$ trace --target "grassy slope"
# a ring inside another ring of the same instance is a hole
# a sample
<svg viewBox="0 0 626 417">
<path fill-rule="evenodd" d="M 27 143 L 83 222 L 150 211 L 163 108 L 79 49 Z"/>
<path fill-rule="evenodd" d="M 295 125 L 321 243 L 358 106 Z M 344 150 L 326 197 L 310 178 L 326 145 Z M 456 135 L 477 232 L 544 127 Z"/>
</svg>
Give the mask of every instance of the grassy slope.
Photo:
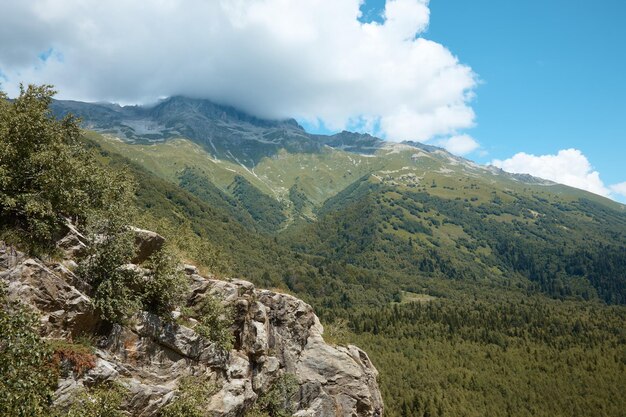
<svg viewBox="0 0 626 417">
<path fill-rule="evenodd" d="M 290 225 L 280 240 L 316 264 L 338 260 L 376 275 L 402 274 L 401 285 L 408 286 L 414 278 L 435 276 L 519 286 L 528 289 L 538 288 L 552 296 L 594 298 L 597 294 L 605 300 L 622 303 L 626 299 L 622 261 L 619 256 L 626 240 L 625 207 L 595 195 L 556 184 L 529 184 L 509 175 L 486 169 L 439 150 L 421 150 L 401 144 L 381 148 L 374 156 L 357 155 L 327 148 L 319 154 L 293 154 L 283 151 L 250 169 L 227 162 L 217 161 L 193 143 L 180 139 L 153 145 L 130 145 L 91 133 L 105 149 L 117 150 L 169 182 L 181 185 L 207 203 L 222 210 L 251 231 L 274 233 Z M 602 250 L 611 264 L 604 271 L 599 266 Z M 585 258 L 581 261 L 564 260 L 572 257 Z"/>
<path fill-rule="evenodd" d="M 599 202 L 612 208 L 626 211 L 625 207 L 609 200 L 586 192 L 562 185 L 532 185 L 513 180 L 509 175 L 495 175 L 490 171 L 472 165 L 441 151 L 430 153 L 399 145 L 378 151 L 375 155 L 360 155 L 327 148 L 321 153 L 294 154 L 283 151 L 272 157 L 263 159 L 253 170 L 228 161 L 216 160 L 201 147 L 186 139 L 176 139 L 149 145 L 129 145 L 114 138 L 88 132 L 91 138 L 98 141 L 104 149 L 118 152 L 162 178 L 177 183 L 181 171 L 186 167 L 198 168 L 209 181 L 222 190 L 226 190 L 236 176 L 242 176 L 262 192 L 278 199 L 288 199 L 290 187 L 297 185 L 312 203 L 319 207 L 328 199 L 364 175 L 373 174 L 383 182 L 393 185 L 406 185 L 426 188 L 431 186 L 433 179 L 439 188 L 428 190 L 435 195 L 448 198 L 477 198 L 481 201 L 489 201 L 493 189 L 540 196 L 551 200 L 557 198 L 569 201 L 583 197 Z"/>
<path fill-rule="evenodd" d="M 232 266 L 230 272 L 238 276 L 259 282 L 262 273 L 266 271 L 272 276 L 277 276 L 294 264 L 293 255 L 290 250 L 278 247 L 270 237 L 258 233 L 248 224 L 239 222 L 228 209 L 206 202 L 187 191 L 153 174 L 138 164 L 121 155 L 107 150 L 98 143 L 90 140 L 90 145 L 96 148 L 103 156 L 103 161 L 119 169 L 127 169 L 137 182 L 137 202 L 139 210 L 143 215 L 139 220 L 144 227 L 150 227 L 172 239 L 177 239 L 188 230 L 192 233 L 190 238 L 208 242 L 220 251 L 226 262 Z M 272 253 L 271 261 L 263 257 L 264 253 Z M 278 282 L 264 282 L 265 285 L 278 285 Z M 202 260 L 191 259 L 198 262 Z"/>
<path fill-rule="evenodd" d="M 142 147 L 98 139 L 106 149 L 119 151 L 148 169 L 132 166 L 140 181 L 140 204 L 163 218 L 189 218 L 197 234 L 224 248 L 236 264 L 235 272 L 261 285 L 286 287 L 312 303 L 331 331 L 344 320 L 350 329 L 346 337 L 368 351 L 381 373 L 381 384 L 389 416 L 481 415 L 548 416 L 600 415 L 619 416 L 626 405 L 620 391 L 626 384 L 625 306 L 604 306 L 587 279 L 577 279 L 575 274 L 606 259 L 593 256 L 614 253 L 615 263 L 625 259 L 619 245 L 626 243 L 624 206 L 562 185 L 527 185 L 508 176 L 496 175 L 437 154 L 413 157 L 415 150 L 384 149 L 374 158 L 333 151 L 308 155 L 282 153 L 263 161 L 251 171 L 227 162 L 216 162 L 188 141 L 180 140 Z M 306 211 L 316 222 L 295 222 L 276 239 L 257 232 L 214 201 L 219 191 L 199 199 L 175 186 L 184 167 L 198 168 L 226 196 L 236 175 L 240 175 L 268 196 L 290 202 Z M 414 304 L 406 292 L 437 297 Z M 621 269 L 599 268 L 597 276 L 603 278 Z M 605 286 L 607 295 L 623 290 Z M 546 276 L 530 276 L 538 270 L 549 272 Z M 539 291 L 564 299 L 552 300 Z M 519 254 L 532 254 L 524 263 Z"/>
</svg>

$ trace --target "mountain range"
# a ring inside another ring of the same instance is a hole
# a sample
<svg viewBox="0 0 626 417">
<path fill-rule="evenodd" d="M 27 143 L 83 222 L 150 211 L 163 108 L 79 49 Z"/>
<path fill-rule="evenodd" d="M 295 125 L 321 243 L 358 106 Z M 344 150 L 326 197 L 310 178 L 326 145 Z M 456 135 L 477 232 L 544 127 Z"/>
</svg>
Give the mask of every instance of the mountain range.
<svg viewBox="0 0 626 417">
<path fill-rule="evenodd" d="M 526 175 L 510 174 L 493 167 L 479 165 L 436 147 L 412 142 L 390 143 L 366 134 L 343 132 L 330 136 L 308 134 L 295 120 L 276 121 L 259 119 L 227 106 L 221 106 L 206 100 L 172 97 L 152 106 L 124 106 L 55 100 L 51 109 L 58 118 L 71 113 L 81 118 L 84 127 L 94 132 L 90 136 L 104 148 L 121 154 L 165 180 L 186 190 L 215 207 L 219 207 L 251 231 L 277 236 L 310 255 L 341 259 L 369 270 L 380 270 L 380 261 L 372 262 L 372 258 L 381 257 L 387 262 L 390 251 L 403 260 L 387 268 L 396 273 L 400 266 L 408 273 L 420 262 L 449 264 L 454 272 L 472 270 L 471 276 L 485 274 L 492 280 L 510 271 L 527 279 L 553 295 L 559 293 L 589 297 L 599 292 L 605 300 L 624 302 L 626 279 L 619 268 L 616 275 L 621 291 L 607 293 L 602 280 L 570 257 L 581 251 L 580 243 L 590 239 L 599 247 L 609 246 L 607 254 L 620 253 L 626 241 L 626 206 L 587 192 Z M 558 271 L 548 272 L 546 256 L 554 256 L 562 266 Z M 440 265 L 426 268 L 429 273 L 448 268 Z M 593 245 L 585 245 L 585 250 L 595 250 Z M 337 236 L 336 229 L 347 231 Z"/>
<path fill-rule="evenodd" d="M 58 118 L 70 112 L 82 119 L 87 144 L 97 150 L 107 163 L 127 169 L 138 180 L 137 199 L 141 210 L 164 225 L 161 232 L 188 230 L 185 240 L 205 242 L 218 253 L 225 274 L 244 277 L 260 285 L 291 291 L 311 303 L 330 332 L 354 339 L 370 353 L 382 376 L 381 385 L 388 415 L 456 415 L 462 410 L 468 415 L 575 415 L 574 408 L 590 411 L 588 396 L 612 398 L 613 386 L 624 386 L 623 371 L 626 361 L 619 349 L 626 344 L 625 316 L 626 292 L 626 206 L 594 194 L 527 175 L 510 174 L 494 167 L 479 165 L 434 146 L 411 142 L 393 143 L 365 134 L 343 132 L 330 136 L 307 133 L 295 120 L 266 121 L 208 100 L 173 97 L 151 106 L 120 106 L 111 104 L 53 101 L 51 108 Z M 503 376 L 517 366 L 527 382 Z M 532 393 L 529 407 L 521 399 L 526 391 Z M 580 400 L 550 402 L 559 395 Z M 593 395 L 583 390 L 594 385 Z M 491 398 L 490 406 L 479 398 Z"/>
</svg>

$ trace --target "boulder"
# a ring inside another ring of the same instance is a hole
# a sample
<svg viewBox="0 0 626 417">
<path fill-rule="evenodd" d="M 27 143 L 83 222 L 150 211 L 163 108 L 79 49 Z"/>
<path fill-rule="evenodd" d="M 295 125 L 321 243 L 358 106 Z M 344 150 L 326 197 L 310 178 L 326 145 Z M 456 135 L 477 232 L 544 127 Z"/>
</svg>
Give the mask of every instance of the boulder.
<svg viewBox="0 0 626 417">
<path fill-rule="evenodd" d="M 131 230 L 133 231 L 135 238 L 136 254 L 131 263 L 138 264 L 142 263 L 151 257 L 155 253 L 162 249 L 165 243 L 165 238 L 154 232 L 133 227 Z"/>
<path fill-rule="evenodd" d="M 57 246 L 65 255 L 66 259 L 69 259 L 78 256 L 87 248 L 88 240 L 84 235 L 80 233 L 76 227 L 68 221 L 65 226 L 67 231 L 66 235 L 57 242 Z"/>
</svg>

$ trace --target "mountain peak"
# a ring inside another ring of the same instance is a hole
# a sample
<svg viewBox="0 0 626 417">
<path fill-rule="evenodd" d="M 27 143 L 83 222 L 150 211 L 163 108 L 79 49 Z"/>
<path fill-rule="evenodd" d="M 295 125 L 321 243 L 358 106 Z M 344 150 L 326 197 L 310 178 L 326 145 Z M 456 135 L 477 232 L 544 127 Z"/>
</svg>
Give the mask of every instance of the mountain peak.
<svg viewBox="0 0 626 417">
<path fill-rule="evenodd" d="M 128 143 L 153 143 L 175 138 L 186 138 L 200 145 L 215 158 L 229 160 L 250 168 L 255 166 L 262 158 L 275 155 L 282 149 L 292 152 L 318 153 L 325 145 L 350 152 L 370 154 L 381 148 L 385 142 L 381 139 L 365 134 L 344 131 L 330 136 L 307 133 L 294 119 L 272 120 L 259 118 L 229 105 L 219 104 L 207 99 L 178 96 L 171 96 L 150 106 L 121 106 L 104 103 L 85 103 L 74 101 L 54 101 L 51 107 L 57 118 L 71 113 L 81 118 L 85 128 L 115 136 Z"/>
<path fill-rule="evenodd" d="M 263 119 L 226 104 L 220 104 L 208 99 L 190 97 L 179 95 L 175 95 L 162 100 L 149 108 L 150 113 L 159 112 L 172 112 L 176 114 L 183 112 L 194 113 L 199 114 L 210 119 L 240 123 L 247 123 L 256 126 L 270 128 L 283 127 L 305 131 L 294 119 Z"/>
</svg>

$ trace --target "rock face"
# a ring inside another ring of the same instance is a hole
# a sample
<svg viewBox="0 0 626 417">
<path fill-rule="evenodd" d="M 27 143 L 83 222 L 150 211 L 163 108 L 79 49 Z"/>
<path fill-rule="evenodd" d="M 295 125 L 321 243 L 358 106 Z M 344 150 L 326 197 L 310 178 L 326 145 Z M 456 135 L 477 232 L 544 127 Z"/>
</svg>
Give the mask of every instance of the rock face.
<svg viewBox="0 0 626 417">
<path fill-rule="evenodd" d="M 136 252 L 134 260 L 133 258 L 133 263 L 138 264 L 144 262 L 153 254 L 161 249 L 165 243 L 165 239 L 157 233 L 147 230 L 132 228 L 135 238 Z"/>
<path fill-rule="evenodd" d="M 208 400 L 208 416 L 244 416 L 258 396 L 268 391 L 277 380 L 286 374 L 295 375 L 299 388 L 293 399 L 295 416 L 382 416 L 383 404 L 376 380 L 377 372 L 365 352 L 354 346 L 330 346 L 322 338 L 323 328 L 310 306 L 293 296 L 255 288 L 251 283 L 239 280 L 223 281 L 199 275 L 195 267 L 186 264 L 185 271 L 190 282 L 189 304 L 194 304 L 210 294 L 216 296 L 233 309 L 235 318 L 233 326 L 234 348 L 226 353 L 187 326 L 165 321 L 148 312 L 140 312 L 128 326 L 103 326 L 94 311 L 92 301 L 86 294 L 89 288 L 70 271 L 75 264 L 70 258 L 59 262 L 46 262 L 29 258 L 0 243 L 0 279 L 8 283 L 9 295 L 29 304 L 41 313 L 42 330 L 48 337 L 67 338 L 98 329 L 96 366 L 82 375 L 71 373 L 60 381 L 54 400 L 59 404 L 70 402 L 78 389 L 105 381 L 116 381 L 124 385 L 130 393 L 124 404 L 125 411 L 134 416 L 151 416 L 174 399 L 179 381 L 186 376 L 205 376 L 215 383 L 217 390 Z M 67 250 L 69 258 L 73 250 Z"/>
</svg>

